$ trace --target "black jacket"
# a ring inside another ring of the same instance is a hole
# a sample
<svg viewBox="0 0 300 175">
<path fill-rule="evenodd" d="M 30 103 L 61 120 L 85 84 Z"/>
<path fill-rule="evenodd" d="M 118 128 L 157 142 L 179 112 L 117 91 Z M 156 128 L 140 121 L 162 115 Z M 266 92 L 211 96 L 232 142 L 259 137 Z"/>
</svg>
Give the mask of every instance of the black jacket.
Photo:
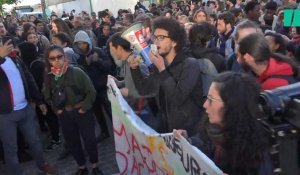
<svg viewBox="0 0 300 175">
<path fill-rule="evenodd" d="M 203 58 L 209 59 L 214 65 L 219 73 L 220 73 L 226 70 L 226 66 L 225 62 L 226 62 L 224 57 L 218 53 L 218 49 L 216 48 L 191 48 L 190 52 L 191 56 L 198 59 Z"/>
<path fill-rule="evenodd" d="M 202 95 L 202 81 L 200 71 L 197 60 L 193 58 L 189 58 L 182 54 L 178 54 L 170 65 L 163 71 L 159 73 L 155 67 L 153 73 L 148 77 L 144 77 L 139 69 L 131 70 L 133 79 L 136 87 L 140 95 L 156 94 L 156 99 L 159 105 L 159 111 L 161 115 L 161 119 L 159 132 L 172 132 L 173 129 L 183 129 L 187 130 L 189 134 L 194 134 L 196 130 L 197 125 L 201 118 L 203 109 L 202 106 L 203 102 Z"/>
<path fill-rule="evenodd" d="M 37 104 L 41 104 L 43 103 L 43 99 L 42 95 L 39 91 L 34 79 L 29 71 L 23 62 L 18 58 L 12 58 L 12 60 L 16 65 L 21 75 L 21 76 L 25 90 L 25 95 L 27 100 L 29 101 L 34 100 Z M 12 112 L 13 110 L 13 97 L 11 96 L 12 92 L 8 78 L 5 73 L 3 69 L 0 67 L 0 92 L 1 96 L 0 105 L 0 114 L 7 114 Z M 3 62 L 0 63 L 1 65 Z"/>
<path fill-rule="evenodd" d="M 75 36 L 74 43 L 79 42 L 84 42 L 88 43 L 89 47 L 89 49 L 87 53 L 83 53 L 77 46 L 78 45 L 74 44 L 74 51 L 80 56 L 78 60 L 77 61 L 80 66 L 84 69 L 92 81 L 95 88 L 97 92 L 97 97 L 102 97 L 107 95 L 106 92 L 107 77 L 112 71 L 113 65 L 112 61 L 107 55 L 104 51 L 103 49 L 97 47 L 93 47 L 90 39 L 85 32 L 81 31 L 79 31 Z M 97 55 L 97 59 L 91 59 L 91 57 L 96 53 Z"/>
</svg>

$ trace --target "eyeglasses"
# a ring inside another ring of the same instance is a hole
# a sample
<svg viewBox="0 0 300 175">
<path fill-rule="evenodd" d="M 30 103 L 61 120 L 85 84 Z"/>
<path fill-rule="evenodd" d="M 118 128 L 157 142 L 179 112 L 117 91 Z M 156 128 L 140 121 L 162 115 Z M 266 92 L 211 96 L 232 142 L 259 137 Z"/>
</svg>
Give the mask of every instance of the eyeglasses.
<svg viewBox="0 0 300 175">
<path fill-rule="evenodd" d="M 207 99 L 210 105 L 212 102 L 223 102 L 222 99 L 218 99 L 213 97 L 209 95 L 207 95 L 206 99 L 207 97 L 206 101 Z"/>
<path fill-rule="evenodd" d="M 56 56 L 47 58 L 50 59 L 48 60 L 52 62 L 58 60 L 62 60 L 64 56 L 65 55 L 58 55 Z"/>
<path fill-rule="evenodd" d="M 158 36 L 152 35 L 151 38 L 152 41 L 162 41 L 166 38 L 171 38 L 169 36 L 161 35 L 156 35 Z"/>
</svg>

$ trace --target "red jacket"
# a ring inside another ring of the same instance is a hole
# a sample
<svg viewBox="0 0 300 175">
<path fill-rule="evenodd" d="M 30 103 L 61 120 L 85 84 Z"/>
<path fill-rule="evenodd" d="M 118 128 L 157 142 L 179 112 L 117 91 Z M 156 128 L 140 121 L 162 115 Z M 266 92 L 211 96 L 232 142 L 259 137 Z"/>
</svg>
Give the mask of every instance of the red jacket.
<svg viewBox="0 0 300 175">
<path fill-rule="evenodd" d="M 278 75 L 284 75 L 293 76 L 294 74 L 293 70 L 291 65 L 285 62 L 278 61 L 271 57 L 268 65 L 266 69 L 257 79 L 259 83 L 260 83 L 263 90 L 271 90 L 281 86 L 285 86 L 289 84 L 290 83 L 286 80 L 281 78 L 268 78 L 269 76 Z"/>
</svg>

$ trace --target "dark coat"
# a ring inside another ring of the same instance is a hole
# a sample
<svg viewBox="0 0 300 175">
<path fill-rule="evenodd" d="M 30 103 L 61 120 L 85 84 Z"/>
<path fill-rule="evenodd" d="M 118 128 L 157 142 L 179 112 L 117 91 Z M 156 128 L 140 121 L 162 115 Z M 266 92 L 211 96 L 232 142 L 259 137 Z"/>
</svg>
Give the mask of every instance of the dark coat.
<svg viewBox="0 0 300 175">
<path fill-rule="evenodd" d="M 205 119 L 201 121 L 205 123 L 205 124 L 202 123 L 201 127 L 201 132 L 200 132 L 193 136 L 187 139 L 192 145 L 196 147 L 214 162 L 224 173 L 229 174 L 233 174 L 233 175 L 237 174 L 237 167 L 229 167 L 219 162 L 222 162 L 222 156 L 216 156 L 216 148 L 217 150 L 216 142 L 219 146 L 218 145 L 220 151 L 220 149 L 224 149 L 222 145 L 222 141 L 226 138 L 222 137 L 222 132 L 219 132 L 215 130 L 210 134 L 207 133 L 204 128 L 206 128 L 208 124 L 208 120 L 206 117 L 202 117 Z M 254 169 L 249 170 L 249 172 L 245 172 L 242 174 L 253 175 L 272 175 L 273 173 L 273 166 L 271 158 L 269 153 L 269 149 L 266 149 L 262 161 L 258 163 L 257 168 L 256 170 Z M 230 162 L 226 162 L 227 165 L 230 165 Z M 208 136 L 210 135 L 215 135 L 213 136 Z M 255 170 L 256 172 L 254 173 Z"/>
<path fill-rule="evenodd" d="M 102 48 L 94 47 L 92 46 L 90 38 L 88 38 L 86 33 L 82 31 L 80 31 L 76 34 L 75 38 L 74 43 L 79 42 L 87 42 L 89 45 L 89 49 L 87 53 L 83 53 L 76 45 L 75 43 L 74 48 L 74 52 L 78 54 L 79 54 L 79 58 L 77 62 L 86 72 L 92 81 L 95 88 L 97 92 L 97 97 L 99 97 L 106 96 L 107 82 L 107 77 L 112 71 L 113 65 L 112 61 L 107 55 Z M 86 61 L 96 53 L 97 55 L 97 59 L 92 59 L 89 63 Z"/>
<path fill-rule="evenodd" d="M 218 72 L 219 73 L 226 71 L 226 67 L 225 62 L 226 62 L 224 57 L 218 53 L 218 49 L 216 48 L 192 48 L 190 51 L 191 56 L 198 59 L 201 58 L 205 58 L 210 60 L 214 65 Z"/>
<path fill-rule="evenodd" d="M 203 109 L 202 108 L 203 101 L 202 98 L 202 81 L 200 71 L 197 60 L 193 58 L 189 58 L 183 54 L 178 54 L 170 65 L 163 71 L 159 73 L 155 67 L 150 77 L 144 77 L 139 69 L 130 70 L 136 87 L 140 95 L 148 95 L 152 93 L 155 94 L 161 117 L 160 128 L 158 132 L 172 132 L 173 129 L 180 129 L 178 128 L 186 129 L 190 134 L 194 134 L 197 127 L 197 123 L 201 118 Z"/>
<path fill-rule="evenodd" d="M 34 100 L 37 104 L 41 104 L 43 103 L 43 99 L 42 95 L 39 91 L 34 79 L 24 63 L 18 58 L 12 58 L 12 60 L 15 64 L 21 75 L 21 76 L 25 90 L 25 96 L 28 101 L 30 101 Z M 0 66 L 0 90 L 1 94 L 0 107 L 0 114 L 7 114 L 13 111 L 13 100 L 11 94 L 12 89 L 10 88 L 10 84 L 8 78 L 5 73 L 3 69 Z M 2 60 L 0 64 L 4 63 Z M 3 59 L 2 57 L 1 60 Z"/>
</svg>

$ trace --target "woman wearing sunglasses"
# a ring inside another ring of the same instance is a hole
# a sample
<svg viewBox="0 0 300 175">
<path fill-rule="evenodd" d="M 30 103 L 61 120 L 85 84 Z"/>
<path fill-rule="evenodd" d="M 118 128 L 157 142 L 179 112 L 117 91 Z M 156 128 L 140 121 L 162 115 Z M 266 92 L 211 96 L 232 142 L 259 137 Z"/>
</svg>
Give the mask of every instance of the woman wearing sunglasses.
<svg viewBox="0 0 300 175">
<path fill-rule="evenodd" d="M 199 133 L 195 136 L 188 138 L 191 144 L 197 147 L 211 159 L 224 173 L 232 175 L 272 175 L 272 166 L 268 150 L 267 137 L 261 124 L 257 119 L 260 115 L 258 104 L 260 88 L 254 79 L 246 75 L 237 73 L 225 72 L 216 77 L 210 87 L 207 98 L 203 106 L 205 109 L 208 117 L 203 120 Z M 181 135 L 187 138 L 187 132 L 184 130 L 174 130 L 175 137 Z"/>
<path fill-rule="evenodd" d="M 94 124 L 94 117 L 91 109 L 95 99 L 96 92 L 90 79 L 80 68 L 69 66 L 67 59 L 64 54 L 63 48 L 56 45 L 51 45 L 45 53 L 46 67 L 47 71 L 45 75 L 45 80 L 43 92 L 46 100 L 49 104 L 51 104 L 61 123 L 62 132 L 66 142 L 66 148 L 72 155 L 80 168 L 76 174 L 81 175 L 89 174 L 86 165 L 85 155 L 82 147 L 80 137 L 81 136 L 83 140 L 85 148 L 88 154 L 90 163 L 92 164 L 92 174 L 102 174 L 101 170 L 97 168 L 98 159 L 98 155 Z"/>
</svg>

